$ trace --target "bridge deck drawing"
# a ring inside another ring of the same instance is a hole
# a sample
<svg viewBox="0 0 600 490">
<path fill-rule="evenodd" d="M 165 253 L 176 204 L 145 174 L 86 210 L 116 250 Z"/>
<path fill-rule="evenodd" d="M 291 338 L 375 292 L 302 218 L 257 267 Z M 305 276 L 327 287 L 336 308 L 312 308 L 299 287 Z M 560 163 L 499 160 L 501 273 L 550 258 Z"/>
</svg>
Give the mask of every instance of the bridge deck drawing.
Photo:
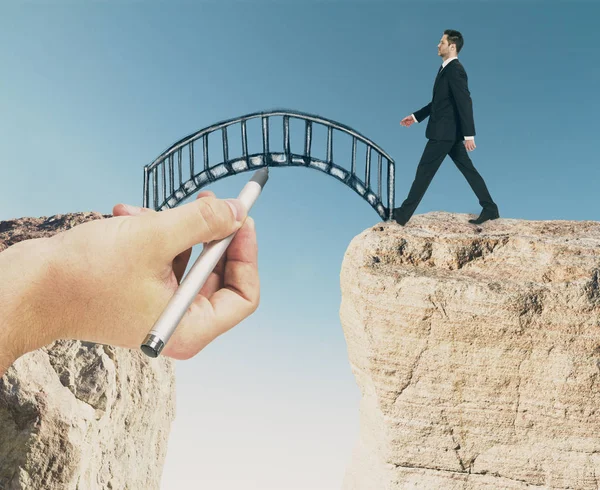
<svg viewBox="0 0 600 490">
<path fill-rule="evenodd" d="M 316 169 L 337 179 L 353 190 L 373 207 L 383 220 L 390 220 L 394 204 L 394 187 L 395 165 L 394 160 L 376 144 L 348 126 L 319 116 L 288 110 L 274 110 L 250 114 L 211 125 L 183 138 L 169 147 L 150 164 L 144 167 L 143 205 L 158 211 L 174 207 L 189 196 L 209 184 L 225 177 L 267 166 L 272 167 L 299 166 Z M 262 144 L 258 151 L 249 151 L 248 125 L 254 120 L 260 120 Z M 303 141 L 301 151 L 291 151 L 291 124 L 302 123 Z M 318 127 L 326 131 L 325 155 L 316 155 L 314 134 Z M 234 154 L 231 150 L 232 136 L 236 126 L 241 140 L 236 142 L 241 151 Z M 209 140 L 213 140 L 218 136 L 218 153 L 214 147 L 214 140 L 209 149 Z M 352 147 L 342 148 L 342 139 Z M 364 165 L 364 172 L 359 173 L 358 165 Z M 358 160 L 359 149 L 365 160 Z M 281 118 L 281 126 L 272 122 Z M 281 142 L 277 137 L 277 132 L 283 136 Z M 388 194 L 384 202 L 383 190 Z M 349 164 L 347 169 L 342 163 Z M 336 161 L 334 155 L 340 155 Z"/>
</svg>

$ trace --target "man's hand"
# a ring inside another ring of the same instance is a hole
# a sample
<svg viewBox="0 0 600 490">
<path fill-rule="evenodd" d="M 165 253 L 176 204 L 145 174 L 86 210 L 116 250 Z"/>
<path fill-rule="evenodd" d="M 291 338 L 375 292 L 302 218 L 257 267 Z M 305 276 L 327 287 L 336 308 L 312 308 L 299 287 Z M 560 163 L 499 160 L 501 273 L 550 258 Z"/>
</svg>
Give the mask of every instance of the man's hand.
<svg viewBox="0 0 600 490">
<path fill-rule="evenodd" d="M 400 125 L 407 127 L 411 126 L 414 122 L 412 115 L 410 115 L 401 120 Z"/>
<path fill-rule="evenodd" d="M 474 140 L 465 140 L 464 144 L 467 151 L 473 151 L 476 147 Z"/>
<path fill-rule="evenodd" d="M 202 192 L 195 201 L 161 212 L 118 204 L 113 209 L 114 217 L 86 222 L 48 238 L 24 241 L 0 253 L 0 294 L 0 313 L 10 320 L 11 325 L 0 325 L 10 333 L 0 338 L 0 352 L 4 352 L 6 340 L 13 361 L 25 353 L 43 346 L 57 339 L 74 339 L 138 349 L 176 290 L 186 268 L 193 245 L 221 239 L 239 229 L 230 245 L 185 315 L 163 351 L 164 355 L 177 359 L 190 359 L 215 338 L 236 325 L 256 310 L 259 303 L 259 284 L 256 235 L 253 222 L 239 200 L 233 200 L 239 207 L 236 215 L 225 200 L 217 199 L 212 192 Z M 11 361 L 0 356 L 7 368 Z M 6 312 L 2 311 L 6 304 L 10 306 Z"/>
</svg>

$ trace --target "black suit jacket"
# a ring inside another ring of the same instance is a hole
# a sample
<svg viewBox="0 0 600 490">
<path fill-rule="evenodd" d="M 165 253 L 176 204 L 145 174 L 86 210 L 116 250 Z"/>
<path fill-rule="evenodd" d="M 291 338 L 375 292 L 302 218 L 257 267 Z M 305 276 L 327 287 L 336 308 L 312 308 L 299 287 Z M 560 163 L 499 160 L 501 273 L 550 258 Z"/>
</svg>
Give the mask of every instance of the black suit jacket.
<svg viewBox="0 0 600 490">
<path fill-rule="evenodd" d="M 464 136 L 475 136 L 472 102 L 468 88 L 468 79 L 465 69 L 458 59 L 454 59 L 437 75 L 434 85 L 432 101 L 427 105 L 413 114 L 419 123 L 429 116 L 430 118 L 426 130 L 427 139 L 444 140 L 451 140 L 464 139 Z"/>
</svg>

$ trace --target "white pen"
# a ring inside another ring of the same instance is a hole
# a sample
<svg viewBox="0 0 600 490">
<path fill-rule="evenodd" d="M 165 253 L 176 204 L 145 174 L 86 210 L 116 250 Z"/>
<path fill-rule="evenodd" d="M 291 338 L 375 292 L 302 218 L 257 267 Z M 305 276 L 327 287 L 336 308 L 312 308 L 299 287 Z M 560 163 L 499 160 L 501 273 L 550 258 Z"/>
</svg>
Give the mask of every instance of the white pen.
<svg viewBox="0 0 600 490">
<path fill-rule="evenodd" d="M 209 243 L 204 249 L 180 284 L 178 288 L 140 347 L 143 352 L 150 357 L 156 359 L 176 329 L 184 315 L 231 242 L 237 231 L 222 239 Z M 268 167 L 264 167 L 254 173 L 252 177 L 239 194 L 238 198 L 246 208 L 248 213 L 260 194 L 268 178 Z"/>
</svg>

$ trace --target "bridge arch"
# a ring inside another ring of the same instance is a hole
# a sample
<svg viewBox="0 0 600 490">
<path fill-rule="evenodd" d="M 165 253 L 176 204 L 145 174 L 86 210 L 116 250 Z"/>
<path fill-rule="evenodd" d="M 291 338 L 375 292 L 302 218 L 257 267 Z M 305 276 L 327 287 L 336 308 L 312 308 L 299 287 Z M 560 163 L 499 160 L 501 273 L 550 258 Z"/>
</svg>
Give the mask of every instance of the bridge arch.
<svg viewBox="0 0 600 490">
<path fill-rule="evenodd" d="M 144 182 L 143 205 L 158 211 L 174 207 L 189 196 L 204 187 L 227 176 L 258 169 L 265 166 L 274 167 L 303 166 L 321 171 L 341 181 L 353 190 L 373 207 L 383 220 L 390 220 L 394 206 L 395 162 L 387 153 L 372 141 L 348 126 L 319 116 L 290 110 L 274 110 L 254 113 L 214 124 L 187 136 L 170 146 L 150 164 L 144 167 Z M 352 138 L 350 170 L 334 162 L 334 138 L 338 131 Z M 247 121 L 259 118 L 262 123 L 262 152 L 248 153 Z M 304 124 L 304 147 L 302 153 L 293 153 L 290 148 L 290 120 L 301 120 Z M 326 158 L 317 158 L 312 154 L 313 126 L 324 126 L 327 132 Z M 283 151 L 270 151 L 274 131 L 270 131 L 269 118 L 283 117 Z M 221 131 L 222 158 L 216 163 L 211 163 L 208 144 L 209 135 Z M 230 156 L 229 133 L 236 124 L 240 127 L 242 155 Z M 358 145 L 365 145 L 365 171 L 363 179 L 356 172 Z M 371 175 L 372 155 L 377 159 L 376 188 L 372 188 Z M 386 170 L 385 187 L 387 191 L 387 200 L 383 198 L 383 173 L 384 165 Z M 201 144 L 201 159 L 197 158 L 197 147 Z"/>
</svg>

